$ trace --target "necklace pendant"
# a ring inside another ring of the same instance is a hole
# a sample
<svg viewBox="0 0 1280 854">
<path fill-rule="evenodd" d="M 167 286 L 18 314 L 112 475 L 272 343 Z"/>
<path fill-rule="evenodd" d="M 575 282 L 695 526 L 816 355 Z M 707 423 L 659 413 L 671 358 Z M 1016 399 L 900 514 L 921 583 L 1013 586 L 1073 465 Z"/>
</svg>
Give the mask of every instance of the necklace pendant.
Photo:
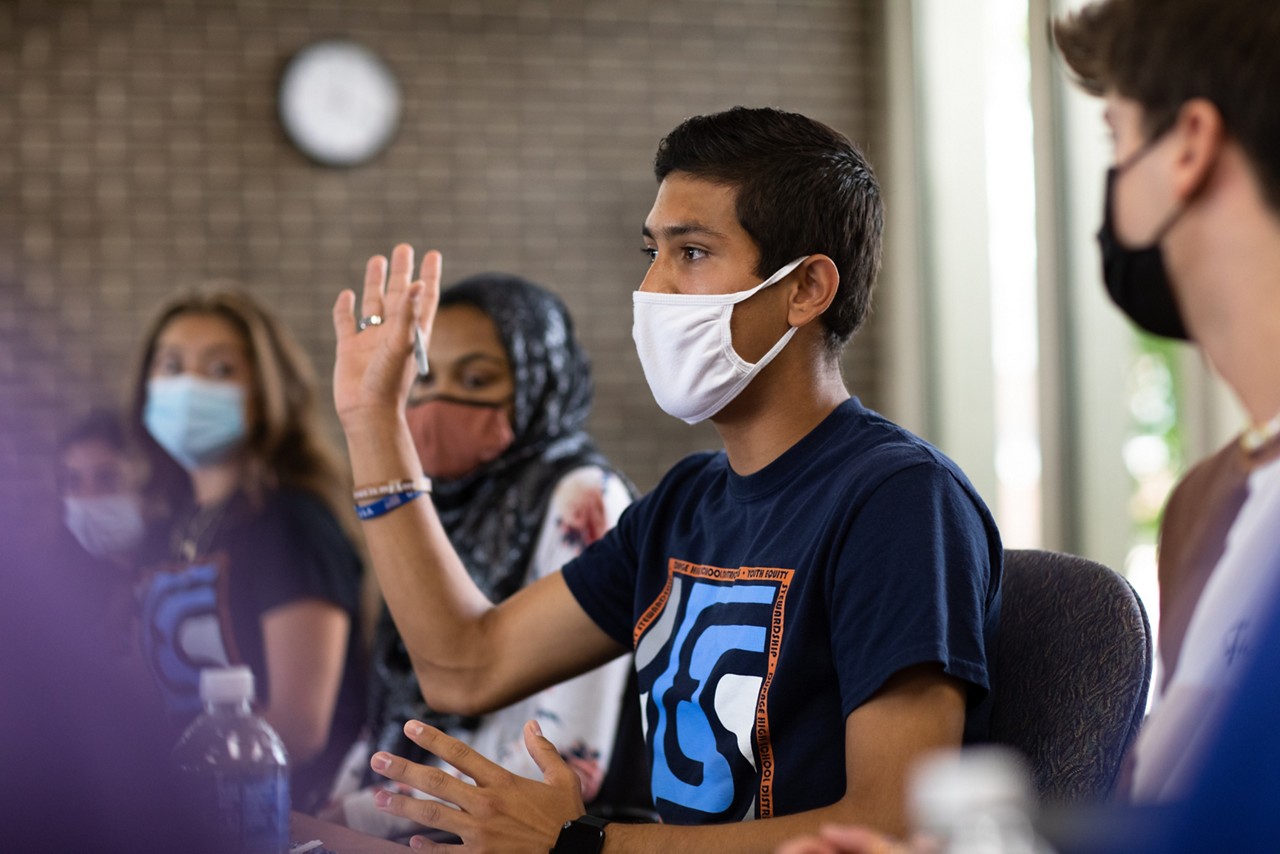
<svg viewBox="0 0 1280 854">
<path fill-rule="evenodd" d="M 1264 424 L 1247 428 L 1240 437 L 1240 445 L 1247 455 L 1254 455 L 1269 445 L 1280 435 L 1280 414 Z"/>
</svg>

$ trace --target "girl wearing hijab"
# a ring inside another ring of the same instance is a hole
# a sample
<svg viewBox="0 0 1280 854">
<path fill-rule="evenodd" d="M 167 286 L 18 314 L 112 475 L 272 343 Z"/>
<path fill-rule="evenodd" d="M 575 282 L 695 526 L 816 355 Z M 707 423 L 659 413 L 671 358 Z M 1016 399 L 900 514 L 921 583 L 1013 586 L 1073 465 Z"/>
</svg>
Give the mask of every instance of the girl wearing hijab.
<svg viewBox="0 0 1280 854">
<path fill-rule="evenodd" d="M 170 716 L 179 731 L 202 710 L 197 689 L 200 668 L 247 664 L 254 672 L 257 707 L 283 739 L 290 758 L 292 806 L 305 812 L 323 800 L 338 765 L 357 734 L 363 714 L 363 679 L 357 623 L 362 565 L 349 529 L 354 527 L 346 477 L 338 457 L 323 434 L 315 405 L 315 378 L 305 354 L 281 324 L 256 299 L 236 290 L 212 289 L 178 297 L 163 308 L 146 336 L 131 414 L 151 470 L 146 492 L 169 510 L 168 526 L 144 548 L 145 579 L 140 597 L 141 648 Z"/>
<path fill-rule="evenodd" d="M 575 338 L 567 309 L 556 296 L 525 279 L 491 272 L 467 278 L 443 292 L 427 355 L 431 373 L 414 384 L 406 416 L 424 470 L 433 480 L 432 500 L 451 540 L 478 586 L 496 602 L 506 598 L 523 586 L 556 571 L 611 527 L 635 495 L 629 482 L 609 464 L 585 431 L 593 390 L 588 359 Z M 384 750 L 424 763 L 433 759 L 403 734 L 403 724 L 411 717 L 440 726 L 515 773 L 541 780 L 541 774 L 524 747 L 522 729 L 533 718 L 580 774 L 585 802 L 593 800 L 610 759 L 631 662 L 625 657 L 489 715 L 472 719 L 436 714 L 425 707 L 409 657 L 385 606 L 375 635 L 368 741 L 351 752 L 324 816 L 368 833 L 391 837 L 421 832 L 421 826 L 377 810 L 373 798 L 378 789 L 397 785 L 369 771 L 369 756 Z"/>
</svg>

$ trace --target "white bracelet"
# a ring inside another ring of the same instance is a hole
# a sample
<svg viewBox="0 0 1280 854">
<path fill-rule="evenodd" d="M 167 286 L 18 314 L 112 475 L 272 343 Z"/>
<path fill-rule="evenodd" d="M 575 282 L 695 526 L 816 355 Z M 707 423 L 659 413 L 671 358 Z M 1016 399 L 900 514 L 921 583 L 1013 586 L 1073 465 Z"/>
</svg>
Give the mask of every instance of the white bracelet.
<svg viewBox="0 0 1280 854">
<path fill-rule="evenodd" d="M 417 479 L 392 481 L 378 485 L 361 487 L 353 491 L 353 499 L 357 501 L 364 499 L 374 498 L 407 491 L 414 491 L 428 493 L 432 492 L 432 483 L 430 478 L 423 477 Z"/>
</svg>

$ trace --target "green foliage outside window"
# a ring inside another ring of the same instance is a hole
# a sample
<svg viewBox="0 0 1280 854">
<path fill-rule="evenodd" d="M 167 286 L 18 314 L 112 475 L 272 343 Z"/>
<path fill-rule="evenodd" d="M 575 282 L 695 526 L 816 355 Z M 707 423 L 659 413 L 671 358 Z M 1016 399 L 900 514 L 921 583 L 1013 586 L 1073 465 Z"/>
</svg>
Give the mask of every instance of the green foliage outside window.
<svg viewBox="0 0 1280 854">
<path fill-rule="evenodd" d="M 1167 497 L 1183 469 L 1185 446 L 1180 424 L 1178 404 L 1181 381 L 1176 342 L 1140 333 L 1136 338 L 1137 353 L 1129 372 L 1129 406 L 1132 431 L 1124 446 L 1124 462 L 1133 482 L 1129 506 L 1135 529 L 1135 544 L 1154 544 Z"/>
</svg>

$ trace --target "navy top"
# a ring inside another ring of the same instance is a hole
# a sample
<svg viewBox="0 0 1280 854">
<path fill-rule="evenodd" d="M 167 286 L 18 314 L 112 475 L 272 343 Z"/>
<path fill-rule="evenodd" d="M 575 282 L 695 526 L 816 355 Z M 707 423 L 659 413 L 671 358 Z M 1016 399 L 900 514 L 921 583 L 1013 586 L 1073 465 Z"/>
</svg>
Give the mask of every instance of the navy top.
<svg viewBox="0 0 1280 854">
<path fill-rule="evenodd" d="M 733 473 L 723 452 L 695 454 L 679 462 L 653 491 L 625 511 L 615 529 L 564 568 L 564 579 L 581 606 L 609 636 L 635 649 L 655 805 L 667 823 L 701 824 L 790 814 L 834 803 L 845 793 L 844 720 L 900 669 L 931 661 L 970 686 L 966 739 L 985 737 L 991 654 L 995 647 L 1002 546 L 988 510 L 958 467 L 929 444 L 850 399 L 770 465 L 749 477 Z"/>
<path fill-rule="evenodd" d="M 283 489 L 268 493 L 261 508 L 253 508 L 241 493 L 233 497 L 194 561 L 153 563 L 141 593 L 142 647 L 165 704 L 176 725 L 183 728 L 202 710 L 198 689 L 200 669 L 242 663 L 253 669 L 258 706 L 270 706 L 270 684 L 261 618 L 274 608 L 309 599 L 323 600 L 340 608 L 351 618 L 343 673 L 327 746 L 320 756 L 303 766 L 291 766 L 294 808 L 308 810 L 325 796 L 344 754 L 356 737 L 364 714 L 364 683 L 359 610 L 362 565 L 358 553 L 331 512 L 320 500 L 301 490 Z M 163 544 L 156 542 L 150 557 L 155 560 L 168 553 Z"/>
</svg>

